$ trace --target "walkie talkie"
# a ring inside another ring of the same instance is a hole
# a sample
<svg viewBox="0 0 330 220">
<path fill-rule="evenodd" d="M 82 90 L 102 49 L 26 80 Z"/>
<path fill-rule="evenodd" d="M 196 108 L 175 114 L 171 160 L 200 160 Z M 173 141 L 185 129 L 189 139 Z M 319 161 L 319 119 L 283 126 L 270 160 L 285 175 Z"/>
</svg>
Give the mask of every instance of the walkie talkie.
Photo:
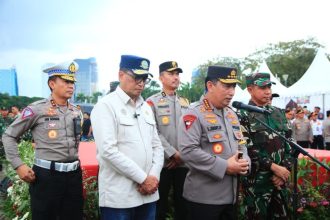
<svg viewBox="0 0 330 220">
<path fill-rule="evenodd" d="M 75 145 L 76 149 L 78 147 L 78 143 L 80 138 L 77 137 L 80 137 L 82 127 L 81 129 L 81 118 L 79 117 L 75 117 L 77 118 L 73 118 L 74 128 Z"/>
<path fill-rule="evenodd" d="M 238 159 L 242 159 L 243 157 L 243 152 L 238 152 Z"/>
</svg>

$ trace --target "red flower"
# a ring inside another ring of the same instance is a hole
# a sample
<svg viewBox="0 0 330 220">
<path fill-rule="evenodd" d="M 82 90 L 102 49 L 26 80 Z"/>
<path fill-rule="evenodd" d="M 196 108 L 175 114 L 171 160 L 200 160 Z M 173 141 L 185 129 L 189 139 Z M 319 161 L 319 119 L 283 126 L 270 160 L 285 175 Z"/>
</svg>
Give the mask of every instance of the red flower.
<svg viewBox="0 0 330 220">
<path fill-rule="evenodd" d="M 302 207 L 298 208 L 297 211 L 298 213 L 302 213 L 304 210 L 304 208 Z"/>
<path fill-rule="evenodd" d="M 309 205 L 314 208 L 318 206 L 319 205 L 315 202 L 310 202 Z"/>
</svg>

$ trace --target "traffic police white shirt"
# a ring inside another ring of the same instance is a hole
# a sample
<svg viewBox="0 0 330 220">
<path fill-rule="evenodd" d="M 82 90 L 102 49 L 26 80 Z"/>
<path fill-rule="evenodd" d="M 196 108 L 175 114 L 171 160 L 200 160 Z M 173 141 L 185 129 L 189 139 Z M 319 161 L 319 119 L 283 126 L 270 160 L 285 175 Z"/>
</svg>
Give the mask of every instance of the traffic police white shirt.
<svg viewBox="0 0 330 220">
<path fill-rule="evenodd" d="M 153 202 L 159 199 L 158 191 L 151 195 L 143 195 L 138 192 L 138 184 L 142 184 L 148 175 L 156 176 L 159 180 L 164 158 L 163 148 L 159 139 L 153 113 L 149 105 L 145 102 L 141 96 L 137 99 L 136 104 L 119 86 L 115 91 L 109 94 L 99 101 L 94 108 L 91 114 L 91 119 L 97 150 L 97 159 L 99 163 L 99 207 L 124 208 L 136 207 L 148 203 Z"/>
</svg>

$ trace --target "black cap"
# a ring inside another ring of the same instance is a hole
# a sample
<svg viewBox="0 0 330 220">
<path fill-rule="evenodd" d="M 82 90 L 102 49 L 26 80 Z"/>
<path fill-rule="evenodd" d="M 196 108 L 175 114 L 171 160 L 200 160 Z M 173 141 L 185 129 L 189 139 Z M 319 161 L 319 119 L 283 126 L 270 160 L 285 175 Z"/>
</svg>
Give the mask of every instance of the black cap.
<svg viewBox="0 0 330 220">
<path fill-rule="evenodd" d="M 207 79 L 219 79 L 220 82 L 229 84 L 232 83 L 241 83 L 237 78 L 237 70 L 234 68 L 218 66 L 209 66 L 208 68 L 207 75 Z"/>
<path fill-rule="evenodd" d="M 181 68 L 178 67 L 178 63 L 175 61 L 166 61 L 168 62 L 161 63 L 159 66 L 159 73 L 163 72 L 164 71 L 171 72 L 176 70 L 180 73 L 182 73 L 183 72 Z"/>
</svg>

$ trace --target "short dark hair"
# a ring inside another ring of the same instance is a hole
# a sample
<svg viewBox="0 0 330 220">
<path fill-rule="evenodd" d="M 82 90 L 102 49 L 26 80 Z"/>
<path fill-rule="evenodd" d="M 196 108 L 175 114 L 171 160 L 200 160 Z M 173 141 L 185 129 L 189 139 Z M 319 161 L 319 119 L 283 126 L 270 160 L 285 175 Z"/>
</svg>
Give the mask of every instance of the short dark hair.
<svg viewBox="0 0 330 220">
<path fill-rule="evenodd" d="M 326 113 L 327 117 L 329 117 L 330 115 L 330 111 L 329 109 Z"/>
<path fill-rule="evenodd" d="M 207 92 L 208 91 L 207 86 L 207 82 L 210 81 L 215 85 L 218 81 L 219 83 L 219 80 L 215 78 L 206 77 L 205 80 L 205 91 Z"/>
<path fill-rule="evenodd" d="M 317 106 L 313 107 L 320 110 L 320 107 Z"/>
<path fill-rule="evenodd" d="M 89 114 L 91 113 L 87 112 L 82 113 L 85 114 L 89 116 L 91 115 Z"/>
<path fill-rule="evenodd" d="M 54 81 L 59 77 L 55 75 L 53 76 L 52 76 L 48 78 L 48 82 L 47 83 L 49 87 L 51 92 L 52 92 L 52 88 L 49 86 L 49 82 L 52 81 Z"/>
</svg>

